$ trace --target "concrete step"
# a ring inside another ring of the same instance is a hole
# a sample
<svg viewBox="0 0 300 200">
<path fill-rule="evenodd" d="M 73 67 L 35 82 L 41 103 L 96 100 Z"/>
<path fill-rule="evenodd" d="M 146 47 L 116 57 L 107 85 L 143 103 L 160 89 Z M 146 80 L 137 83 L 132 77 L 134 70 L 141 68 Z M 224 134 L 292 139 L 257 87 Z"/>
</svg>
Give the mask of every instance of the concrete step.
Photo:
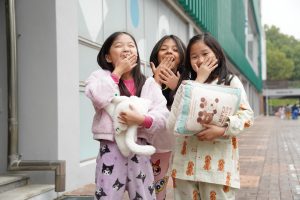
<svg viewBox="0 0 300 200">
<path fill-rule="evenodd" d="M 28 184 L 29 178 L 28 176 L 21 174 L 1 174 L 0 177 L 0 193 L 2 193 L 15 188 L 23 186 Z"/>
<path fill-rule="evenodd" d="M 20 187 L 1 193 L 0 194 L 0 200 L 50 200 L 55 199 L 58 197 L 56 192 L 54 190 L 54 185 L 40 184 L 30 184 L 28 185 L 27 185 Z"/>
</svg>

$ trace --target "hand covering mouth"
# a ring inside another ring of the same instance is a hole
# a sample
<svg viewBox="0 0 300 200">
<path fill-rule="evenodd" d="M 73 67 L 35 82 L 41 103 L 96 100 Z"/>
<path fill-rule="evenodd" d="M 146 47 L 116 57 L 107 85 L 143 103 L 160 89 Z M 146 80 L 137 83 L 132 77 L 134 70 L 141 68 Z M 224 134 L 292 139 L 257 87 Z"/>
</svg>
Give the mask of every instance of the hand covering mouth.
<svg viewBox="0 0 300 200">
<path fill-rule="evenodd" d="M 132 54 L 129 52 L 127 53 L 123 53 L 121 54 L 121 58 L 126 58 L 130 56 Z"/>
<path fill-rule="evenodd" d="M 168 55 L 163 57 L 162 56 L 162 60 L 166 58 L 167 57 L 171 57 L 171 61 L 174 61 L 175 60 L 175 56 L 173 55 Z"/>
</svg>

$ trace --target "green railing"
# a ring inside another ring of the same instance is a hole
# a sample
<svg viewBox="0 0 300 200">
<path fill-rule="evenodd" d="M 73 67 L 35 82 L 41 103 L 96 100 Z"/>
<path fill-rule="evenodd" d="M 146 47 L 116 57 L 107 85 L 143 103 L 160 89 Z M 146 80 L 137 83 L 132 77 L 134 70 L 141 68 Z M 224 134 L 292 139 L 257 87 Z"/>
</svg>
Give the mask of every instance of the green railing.
<svg viewBox="0 0 300 200">
<path fill-rule="evenodd" d="M 185 11 L 202 30 L 210 32 L 220 43 L 231 62 L 235 65 L 240 72 L 246 76 L 251 83 L 255 86 L 258 91 L 262 91 L 261 68 L 261 57 L 259 56 L 259 75 L 256 75 L 246 57 L 245 52 L 245 17 L 246 13 L 244 3 L 242 0 L 178 0 L 178 3 L 182 6 Z M 260 18 L 259 13 L 258 0 L 252 0 L 250 5 L 253 10 L 259 32 L 261 35 L 260 23 L 258 23 Z M 259 55 L 261 51 L 259 48 Z"/>
</svg>

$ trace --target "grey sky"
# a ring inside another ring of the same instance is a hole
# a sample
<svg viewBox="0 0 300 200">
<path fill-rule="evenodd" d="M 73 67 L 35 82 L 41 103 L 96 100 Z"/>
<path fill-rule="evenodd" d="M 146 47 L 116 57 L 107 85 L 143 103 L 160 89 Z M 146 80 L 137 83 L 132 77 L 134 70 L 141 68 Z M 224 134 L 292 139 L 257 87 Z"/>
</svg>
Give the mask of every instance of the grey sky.
<svg viewBox="0 0 300 200">
<path fill-rule="evenodd" d="M 261 6 L 262 6 L 261 10 L 262 20 L 263 24 L 274 25 L 280 28 L 280 31 L 285 34 L 291 35 L 300 40 L 300 21 L 299 23 L 300 17 L 300 0 L 261 0 Z"/>
</svg>

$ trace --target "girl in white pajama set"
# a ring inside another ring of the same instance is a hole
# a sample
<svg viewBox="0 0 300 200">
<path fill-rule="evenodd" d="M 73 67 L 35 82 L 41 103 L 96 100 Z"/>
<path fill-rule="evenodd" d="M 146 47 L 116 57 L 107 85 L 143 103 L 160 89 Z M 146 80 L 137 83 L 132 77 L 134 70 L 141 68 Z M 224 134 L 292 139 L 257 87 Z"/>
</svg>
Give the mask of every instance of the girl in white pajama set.
<svg viewBox="0 0 300 200">
<path fill-rule="evenodd" d="M 242 84 L 238 77 L 233 75 L 228 71 L 224 54 L 218 42 L 208 33 L 194 36 L 189 42 L 187 49 L 186 67 L 190 70 L 191 75 L 191 79 L 201 83 L 227 85 L 233 87 L 241 88 L 241 99 L 238 111 L 233 115 L 228 117 L 226 124 L 224 127 L 209 124 L 205 125 L 206 129 L 195 135 L 186 137 L 180 136 L 176 137 L 174 157 L 172 167 L 172 174 L 174 186 L 174 196 L 175 200 L 206 200 L 235 199 L 235 190 L 240 187 L 238 140 L 237 135 L 245 129 L 253 124 L 253 112 L 248 102 L 246 94 Z M 177 106 L 173 104 L 168 122 L 168 128 L 173 131 L 176 120 Z M 174 102 L 178 101 L 175 96 Z M 215 140 L 219 138 L 224 138 L 221 140 Z"/>
</svg>

